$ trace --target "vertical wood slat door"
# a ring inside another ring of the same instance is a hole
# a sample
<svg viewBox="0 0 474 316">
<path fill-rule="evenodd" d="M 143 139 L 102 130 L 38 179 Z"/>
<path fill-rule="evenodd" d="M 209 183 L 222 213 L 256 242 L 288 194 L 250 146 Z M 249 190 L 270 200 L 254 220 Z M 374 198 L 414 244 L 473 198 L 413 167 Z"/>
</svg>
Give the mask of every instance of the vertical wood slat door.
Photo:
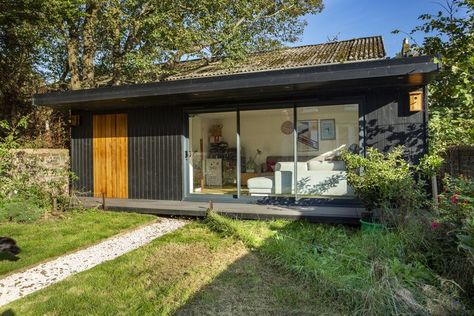
<svg viewBox="0 0 474 316">
<path fill-rule="evenodd" d="M 128 198 L 128 139 L 127 114 L 109 114 L 105 115 L 93 115 L 93 161 L 94 197 L 100 197 L 104 194 L 108 198 Z"/>
</svg>

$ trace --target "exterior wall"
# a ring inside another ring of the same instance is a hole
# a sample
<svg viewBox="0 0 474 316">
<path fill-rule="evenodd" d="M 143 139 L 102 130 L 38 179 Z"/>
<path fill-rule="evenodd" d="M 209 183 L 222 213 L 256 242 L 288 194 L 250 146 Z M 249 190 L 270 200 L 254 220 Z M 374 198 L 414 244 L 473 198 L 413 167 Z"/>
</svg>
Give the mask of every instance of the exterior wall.
<svg viewBox="0 0 474 316">
<path fill-rule="evenodd" d="M 177 200 L 182 200 L 182 149 L 183 119 L 182 108 L 173 106 L 136 109 L 128 111 L 129 151 L 129 198 L 138 199 Z"/>
<path fill-rule="evenodd" d="M 426 151 L 427 141 L 426 120 L 425 111 L 417 112 L 410 112 L 409 107 L 408 90 L 380 89 L 367 94 L 366 98 L 365 113 L 365 128 L 366 146 L 374 147 L 384 152 L 389 151 L 398 145 L 405 145 L 407 158 L 413 163 L 417 163 L 421 157 Z"/>
<path fill-rule="evenodd" d="M 73 181 L 72 186 L 73 190 L 77 191 L 77 194 L 87 196 L 92 196 L 93 190 L 93 170 L 92 147 L 92 113 L 83 111 L 73 113 L 80 116 L 80 122 L 79 126 L 73 127 L 71 129 L 71 170 L 76 175 L 76 179 Z"/>
<path fill-rule="evenodd" d="M 128 118 L 129 198 L 138 199 L 179 200 L 183 199 L 182 138 L 186 130 L 182 106 L 137 107 L 132 109 L 111 111 L 106 113 L 128 113 Z M 350 103 L 354 100 L 365 100 L 360 112 L 364 117 L 365 145 L 374 147 L 382 151 L 386 152 L 398 145 L 404 145 L 407 150 L 407 156 L 412 162 L 416 163 L 426 150 L 426 124 L 425 111 L 410 113 L 408 101 L 408 90 L 389 88 L 384 88 L 350 94 L 325 95 L 325 99 L 331 100 L 335 97 L 344 98 L 343 103 Z M 80 125 L 72 128 L 71 155 L 71 169 L 79 178 L 73 184 L 73 188 L 90 196 L 93 191 L 92 130 L 92 113 L 85 111 L 76 111 L 80 116 Z M 335 98 L 335 104 L 342 103 Z"/>
<path fill-rule="evenodd" d="M 182 200 L 182 184 L 181 139 L 183 132 L 182 111 L 180 107 L 166 106 L 168 107 L 156 107 L 119 110 L 110 113 L 128 113 L 128 174 L 128 197 L 134 199 Z M 87 196 L 92 196 L 93 188 L 92 130 L 92 117 L 93 113 L 85 111 L 73 112 L 80 115 L 80 125 L 72 128 L 71 155 L 71 169 L 79 177 L 73 184 L 73 188 Z"/>
</svg>

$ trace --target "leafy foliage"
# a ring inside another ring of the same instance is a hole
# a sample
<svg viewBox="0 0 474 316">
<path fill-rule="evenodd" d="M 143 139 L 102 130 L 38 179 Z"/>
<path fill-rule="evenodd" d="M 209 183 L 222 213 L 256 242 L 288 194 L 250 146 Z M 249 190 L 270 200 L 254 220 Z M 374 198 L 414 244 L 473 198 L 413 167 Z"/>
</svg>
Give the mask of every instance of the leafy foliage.
<svg viewBox="0 0 474 316">
<path fill-rule="evenodd" d="M 32 56 L 43 77 L 55 82 L 66 84 L 72 89 L 85 88 L 106 84 L 119 84 L 125 82 L 140 82 L 157 79 L 173 72 L 174 66 L 183 59 L 194 58 L 203 58 L 209 61 L 217 57 L 224 57 L 231 63 L 243 59 L 248 53 L 276 47 L 283 43 L 296 41 L 302 32 L 306 22 L 299 18 L 306 14 L 319 12 L 322 8 L 322 0 L 295 1 L 249 0 L 241 1 L 219 0 L 190 1 L 118 0 L 105 1 L 87 0 L 42 0 L 36 1 L 22 0 L 4 3 L 4 11 L 12 12 L 4 15 L 19 19 L 19 23 L 30 25 L 36 17 L 40 17 L 35 30 L 18 30 L 20 34 L 33 31 L 40 40 L 29 44 L 37 49 L 38 54 Z"/>
<path fill-rule="evenodd" d="M 50 60 L 44 53 L 44 47 L 51 45 L 48 41 L 48 31 L 45 27 L 49 22 L 49 16 L 43 1 L 29 0 L 19 1 L 0 1 L 0 83 L 0 120 L 5 120 L 16 126 L 24 115 L 29 115 L 28 129 L 22 129 L 22 137 L 28 141 L 28 145 L 47 147 L 64 147 L 66 136 L 64 125 L 65 113 L 55 110 L 36 109 L 32 106 L 31 95 L 37 92 L 40 87 L 51 81 L 52 77 L 44 76 L 46 71 L 45 63 L 58 64 L 58 61 Z M 0 136 L 6 136 L 6 132 L 0 130 Z"/>
<path fill-rule="evenodd" d="M 439 4 L 443 7 L 436 15 L 424 14 L 418 18 L 424 23 L 412 30 L 411 34 L 422 32 L 427 35 L 418 49 L 421 54 L 435 55 L 439 56 L 438 62 L 442 65 L 441 71 L 435 80 L 429 86 L 431 115 L 429 127 L 432 151 L 441 151 L 450 145 L 474 143 L 474 13 L 474 2 L 470 0 L 451 0 Z"/>
<path fill-rule="evenodd" d="M 347 167 L 347 178 L 348 182 L 353 188 L 358 197 L 364 204 L 368 211 L 381 210 L 381 221 L 392 221 L 393 223 L 402 224 L 408 215 L 422 208 L 426 197 L 421 185 L 415 181 L 414 174 L 412 168 L 409 164 L 403 157 L 404 151 L 404 147 L 397 147 L 391 152 L 385 155 L 374 148 L 368 148 L 366 157 L 348 152 L 343 153 L 343 158 Z"/>
<path fill-rule="evenodd" d="M 464 251 L 474 266 L 474 181 L 464 178 L 454 178 L 447 176 L 445 177 L 444 182 L 445 191 L 439 197 L 439 201 L 438 210 L 440 214 L 441 222 L 448 227 L 449 231 L 455 235 L 460 249 Z"/>
<path fill-rule="evenodd" d="M 40 40 L 40 36 L 35 25 L 43 23 L 39 20 L 39 16 L 35 14 L 36 11 L 41 12 L 39 2 L 32 0 L 26 1 L 0 1 L 0 83 L 0 119 L 13 117 L 15 121 L 30 110 L 30 97 L 32 92 L 39 83 L 40 79 L 38 75 L 35 71 L 35 60 L 39 53 L 38 47 Z"/>
<path fill-rule="evenodd" d="M 443 220 L 450 223 L 456 227 L 460 227 L 464 225 L 466 221 L 469 217 L 474 217 L 474 181 L 468 179 L 463 177 L 457 178 L 446 176 L 443 182 L 444 192 L 439 197 L 438 210 Z"/>
</svg>

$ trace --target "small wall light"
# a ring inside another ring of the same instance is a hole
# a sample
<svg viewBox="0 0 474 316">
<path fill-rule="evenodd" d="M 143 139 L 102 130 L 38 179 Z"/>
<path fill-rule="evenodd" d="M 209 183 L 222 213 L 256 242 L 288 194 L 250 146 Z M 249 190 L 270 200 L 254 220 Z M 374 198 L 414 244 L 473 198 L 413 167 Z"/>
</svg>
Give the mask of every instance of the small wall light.
<svg viewBox="0 0 474 316">
<path fill-rule="evenodd" d="M 74 126 L 79 126 L 80 124 L 80 116 L 78 115 L 71 115 L 70 118 L 70 125 L 76 127 Z"/>
</svg>

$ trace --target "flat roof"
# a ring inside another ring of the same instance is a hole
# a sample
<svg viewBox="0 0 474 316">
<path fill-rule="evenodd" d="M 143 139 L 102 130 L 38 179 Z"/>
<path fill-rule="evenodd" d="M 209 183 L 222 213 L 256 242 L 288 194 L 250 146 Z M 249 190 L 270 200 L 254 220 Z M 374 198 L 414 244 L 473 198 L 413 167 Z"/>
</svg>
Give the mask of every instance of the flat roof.
<svg viewBox="0 0 474 316">
<path fill-rule="evenodd" d="M 419 56 L 414 57 L 387 59 L 314 66 L 297 67 L 280 70 L 261 71 L 217 76 L 139 84 L 126 85 L 40 94 L 34 94 L 33 99 L 33 105 L 40 106 L 50 106 L 64 108 L 80 108 L 85 104 L 92 102 L 98 104 L 106 100 L 111 101 L 115 100 L 119 103 L 131 99 L 139 99 L 172 96 L 176 99 L 181 97 L 205 94 L 212 97 L 212 94 L 224 93 L 234 90 L 242 91 L 264 89 L 274 89 L 291 88 L 306 85 L 316 86 L 321 85 L 347 83 L 354 85 L 360 85 L 368 79 L 372 80 L 370 85 L 382 83 L 384 79 L 394 85 L 419 86 L 425 85 L 431 81 L 440 68 L 440 64 L 434 62 L 433 56 Z"/>
</svg>

